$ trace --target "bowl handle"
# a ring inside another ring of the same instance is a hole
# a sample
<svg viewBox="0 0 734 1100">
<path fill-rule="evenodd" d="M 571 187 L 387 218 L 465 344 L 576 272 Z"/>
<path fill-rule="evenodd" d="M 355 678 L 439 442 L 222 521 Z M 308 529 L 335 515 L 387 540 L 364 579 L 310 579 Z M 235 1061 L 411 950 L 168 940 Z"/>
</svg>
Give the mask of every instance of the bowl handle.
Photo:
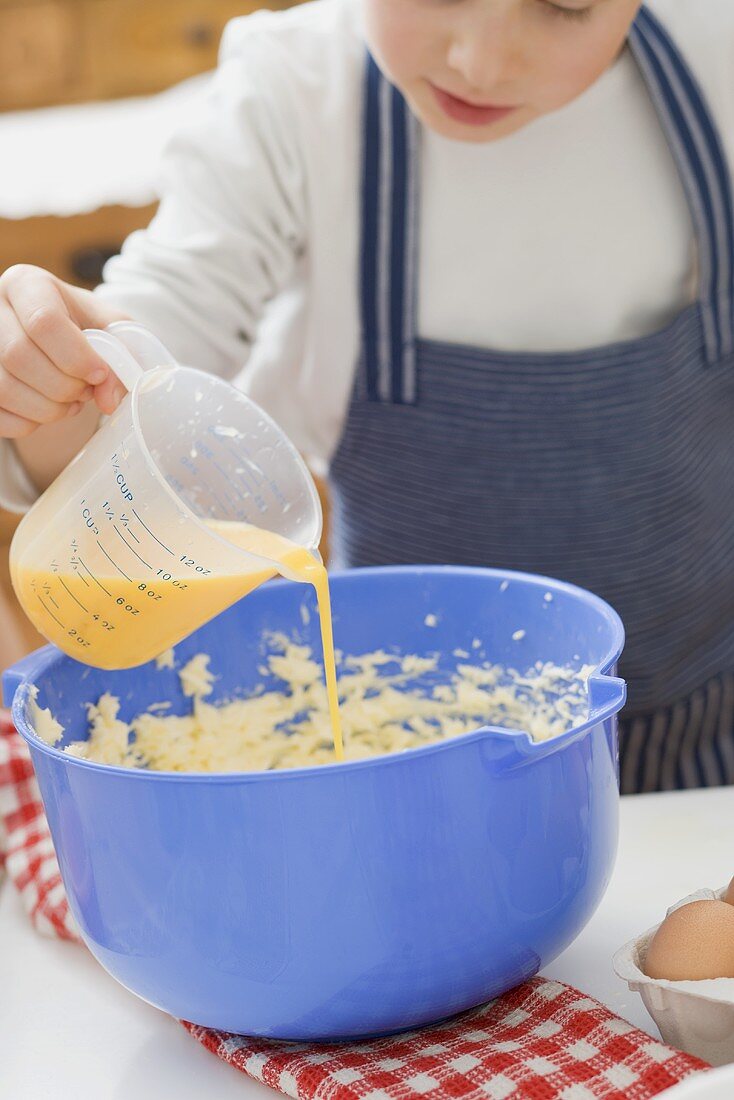
<svg viewBox="0 0 734 1100">
<path fill-rule="evenodd" d="M 591 676 L 588 681 L 589 703 L 589 719 L 597 723 L 603 721 L 621 710 L 626 700 L 627 692 L 627 686 L 625 681 L 618 677 L 597 674 Z"/>
<path fill-rule="evenodd" d="M 530 735 L 496 727 L 487 727 L 482 732 L 491 748 L 493 766 L 497 774 L 512 771 L 531 763 L 539 761 L 585 736 L 589 729 L 611 718 L 620 711 L 626 700 L 627 686 L 623 679 L 597 673 L 588 679 L 589 714 L 587 720 L 577 729 L 550 738 L 544 741 L 533 741 Z"/>
</svg>

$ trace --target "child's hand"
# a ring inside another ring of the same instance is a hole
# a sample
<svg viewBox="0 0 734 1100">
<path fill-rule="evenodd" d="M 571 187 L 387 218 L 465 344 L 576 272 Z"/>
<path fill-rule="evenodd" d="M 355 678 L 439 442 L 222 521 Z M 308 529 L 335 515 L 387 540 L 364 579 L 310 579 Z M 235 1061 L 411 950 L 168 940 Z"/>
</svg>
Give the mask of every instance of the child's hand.
<svg viewBox="0 0 734 1100">
<path fill-rule="evenodd" d="M 65 283 L 43 269 L 27 265 L 18 265 L 8 269 L 0 278 L 0 438 L 20 438 L 28 436 L 40 425 L 55 422 L 77 414 L 85 403 L 94 399 L 101 413 L 112 414 L 124 395 L 124 388 L 101 358 L 93 351 L 80 330 L 86 328 L 101 328 L 127 317 L 98 301 L 92 293 Z"/>
</svg>

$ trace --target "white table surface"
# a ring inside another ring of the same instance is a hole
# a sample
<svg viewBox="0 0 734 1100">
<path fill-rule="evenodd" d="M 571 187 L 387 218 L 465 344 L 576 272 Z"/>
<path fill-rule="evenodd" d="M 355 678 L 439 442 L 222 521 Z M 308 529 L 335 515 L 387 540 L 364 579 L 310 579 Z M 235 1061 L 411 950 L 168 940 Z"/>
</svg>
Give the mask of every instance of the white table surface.
<svg viewBox="0 0 734 1100">
<path fill-rule="evenodd" d="M 81 946 L 43 939 L 30 928 L 13 888 L 6 883 L 0 889 L 0 1097 L 16 1100 L 131 1100 L 159 1100 L 174 1096 L 178 1100 L 259 1100 L 274 1093 L 217 1060 L 190 1037 L 177 1022 L 140 1001 L 116 984 Z M 612 972 L 611 957 L 618 947 L 661 919 L 669 905 L 702 886 L 723 886 L 734 873 L 734 846 L 731 839 L 731 823 L 734 819 L 734 787 L 622 799 L 620 851 L 612 884 L 595 917 L 575 943 L 546 970 L 547 974 L 577 986 L 638 1026 L 657 1034 L 639 999 Z"/>
</svg>

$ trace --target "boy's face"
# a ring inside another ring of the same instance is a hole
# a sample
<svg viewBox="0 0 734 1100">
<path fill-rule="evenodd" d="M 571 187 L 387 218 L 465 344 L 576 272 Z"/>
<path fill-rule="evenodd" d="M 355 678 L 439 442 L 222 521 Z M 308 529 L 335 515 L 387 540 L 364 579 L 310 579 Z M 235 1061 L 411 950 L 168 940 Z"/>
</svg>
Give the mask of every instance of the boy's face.
<svg viewBox="0 0 734 1100">
<path fill-rule="evenodd" d="M 607 69 L 621 49 L 641 0 L 363 0 L 366 35 L 371 51 L 387 76 L 403 93 L 415 114 L 428 127 L 447 138 L 479 143 L 507 136 L 541 115 L 554 111 L 575 99 Z"/>
</svg>

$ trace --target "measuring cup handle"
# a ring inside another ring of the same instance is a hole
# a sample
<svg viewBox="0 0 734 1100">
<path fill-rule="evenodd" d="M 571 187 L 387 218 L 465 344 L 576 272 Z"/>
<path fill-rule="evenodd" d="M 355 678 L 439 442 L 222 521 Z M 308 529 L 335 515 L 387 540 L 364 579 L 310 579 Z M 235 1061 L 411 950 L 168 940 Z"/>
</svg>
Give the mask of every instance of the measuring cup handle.
<svg viewBox="0 0 734 1100">
<path fill-rule="evenodd" d="M 177 360 L 161 341 L 155 335 L 142 325 L 133 321 L 119 321 L 109 325 L 105 331 L 113 335 L 126 347 L 138 364 L 142 366 L 144 370 L 149 370 L 159 367 L 173 367 L 178 366 Z"/>
<path fill-rule="evenodd" d="M 90 329 L 84 330 L 84 334 L 91 346 L 105 360 L 122 383 L 130 391 L 134 388 L 135 384 L 145 371 L 158 367 L 178 365 L 174 357 L 157 337 L 143 326 L 133 321 L 120 321 L 112 324 L 105 330 Z"/>
<path fill-rule="evenodd" d="M 96 329 L 85 329 L 83 334 L 94 350 L 109 366 L 129 392 L 145 372 L 125 345 L 110 332 Z"/>
</svg>

